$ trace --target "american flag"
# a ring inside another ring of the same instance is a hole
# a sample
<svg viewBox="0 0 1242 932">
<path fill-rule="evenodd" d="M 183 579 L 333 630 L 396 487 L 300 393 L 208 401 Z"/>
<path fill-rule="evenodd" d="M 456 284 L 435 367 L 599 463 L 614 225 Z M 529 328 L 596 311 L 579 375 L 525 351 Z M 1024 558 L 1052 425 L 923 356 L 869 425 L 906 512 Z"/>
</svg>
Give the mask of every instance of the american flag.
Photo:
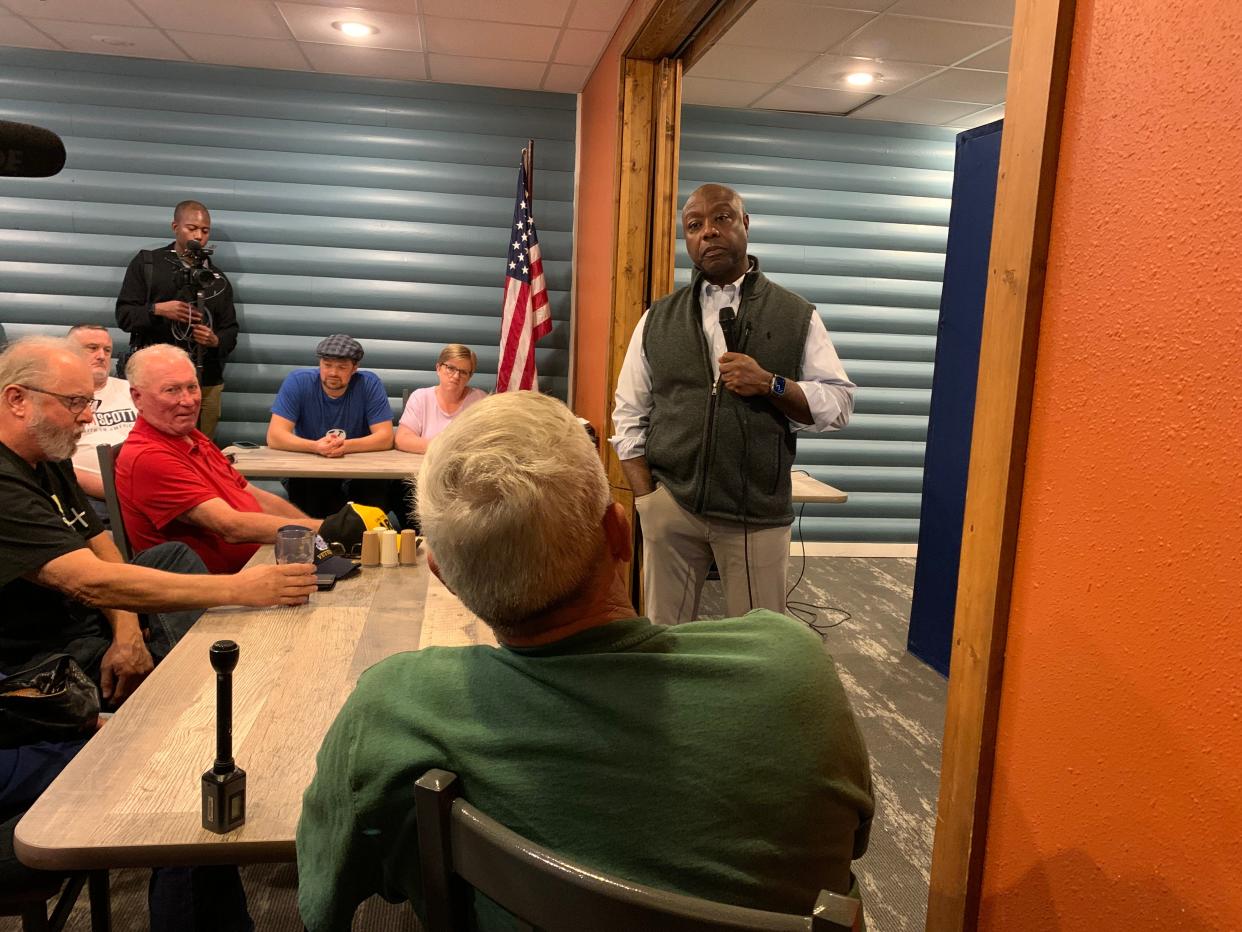
<svg viewBox="0 0 1242 932">
<path fill-rule="evenodd" d="M 524 161 L 519 169 L 514 217 L 506 269 L 506 280 L 500 342 L 501 353 L 496 386 L 496 392 L 537 389 L 534 343 L 552 330 L 551 319 L 540 251 L 528 193 L 527 171 Z"/>
</svg>

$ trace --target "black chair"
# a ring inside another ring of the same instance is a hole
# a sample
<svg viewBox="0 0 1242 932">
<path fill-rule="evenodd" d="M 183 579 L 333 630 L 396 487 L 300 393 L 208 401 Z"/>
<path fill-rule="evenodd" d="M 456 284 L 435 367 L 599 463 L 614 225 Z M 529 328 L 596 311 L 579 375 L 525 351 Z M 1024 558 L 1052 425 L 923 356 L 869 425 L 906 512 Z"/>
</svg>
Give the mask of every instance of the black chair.
<svg viewBox="0 0 1242 932">
<path fill-rule="evenodd" d="M 415 802 L 423 892 L 426 906 L 425 926 L 428 932 L 453 932 L 469 927 L 469 891 L 474 888 L 519 918 L 533 932 L 696 932 L 859 932 L 863 918 L 859 899 L 822 891 L 810 916 L 775 913 L 718 903 L 636 884 L 577 865 L 507 829 L 459 798 L 457 775 L 434 768 L 415 781 Z"/>
<path fill-rule="evenodd" d="M 113 539 L 125 562 L 131 562 L 132 552 L 125 528 L 121 509 L 115 483 L 115 464 L 124 443 L 120 443 L 113 446 L 99 444 L 96 448 L 104 491 L 105 501 L 108 511 Z"/>
<path fill-rule="evenodd" d="M 89 884 L 89 896 L 92 932 L 111 932 L 111 919 L 108 870 L 96 870 L 88 872 L 76 872 L 69 875 L 67 881 L 63 875 L 48 874 L 46 880 L 30 884 L 20 891 L 0 892 L 0 916 L 21 916 L 22 932 L 59 932 L 63 929 L 84 885 Z M 49 917 L 47 910 L 47 902 L 60 894 Z"/>
</svg>

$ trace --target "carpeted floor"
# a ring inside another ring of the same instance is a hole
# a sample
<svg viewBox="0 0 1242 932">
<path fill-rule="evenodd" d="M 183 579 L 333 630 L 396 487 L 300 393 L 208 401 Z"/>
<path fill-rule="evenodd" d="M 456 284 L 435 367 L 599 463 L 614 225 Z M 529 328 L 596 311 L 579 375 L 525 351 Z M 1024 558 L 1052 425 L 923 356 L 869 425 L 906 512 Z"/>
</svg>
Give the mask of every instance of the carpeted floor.
<svg viewBox="0 0 1242 932">
<path fill-rule="evenodd" d="M 806 560 L 806 576 L 790 599 L 848 611 L 853 617 L 824 631 L 826 649 L 833 655 L 871 753 L 878 808 L 867 855 L 854 866 L 866 898 L 868 928 L 873 932 L 903 932 L 923 929 L 935 813 L 946 685 L 944 679 L 904 650 L 914 570 L 914 559 L 813 557 Z M 258 932 L 302 932 L 296 908 L 296 871 L 292 865 L 256 865 L 241 869 Z M 113 918 L 115 932 L 142 932 L 147 929 L 146 906 L 147 871 L 124 870 L 112 872 Z M 360 909 L 352 928 L 369 932 L 414 932 L 418 926 L 408 906 L 395 907 L 373 898 Z M 720 585 L 709 583 L 702 606 L 705 617 L 722 614 Z M 90 932 L 84 895 L 66 927 L 71 932 Z M 822 627 L 842 618 L 841 613 L 819 609 L 816 623 Z M 0 932 L 17 932 L 21 927 L 17 919 L 0 919 Z M 794 578 L 802 561 L 792 560 Z"/>
</svg>

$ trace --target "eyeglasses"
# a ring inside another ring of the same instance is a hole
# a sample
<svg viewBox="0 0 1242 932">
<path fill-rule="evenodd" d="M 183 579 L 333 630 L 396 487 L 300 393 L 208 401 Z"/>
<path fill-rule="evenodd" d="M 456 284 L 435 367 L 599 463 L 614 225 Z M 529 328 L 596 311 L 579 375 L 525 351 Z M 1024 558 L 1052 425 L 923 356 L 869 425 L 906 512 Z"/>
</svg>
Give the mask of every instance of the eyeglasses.
<svg viewBox="0 0 1242 932">
<path fill-rule="evenodd" d="M 20 387 L 27 390 L 54 397 L 72 413 L 76 415 L 80 413 L 94 401 L 93 396 L 75 395 L 68 395 L 50 391 L 36 387 L 18 383 Z"/>
<path fill-rule="evenodd" d="M 473 372 L 458 368 L 448 363 L 440 363 L 441 367 L 448 371 L 450 375 L 468 379 L 472 376 Z"/>
</svg>

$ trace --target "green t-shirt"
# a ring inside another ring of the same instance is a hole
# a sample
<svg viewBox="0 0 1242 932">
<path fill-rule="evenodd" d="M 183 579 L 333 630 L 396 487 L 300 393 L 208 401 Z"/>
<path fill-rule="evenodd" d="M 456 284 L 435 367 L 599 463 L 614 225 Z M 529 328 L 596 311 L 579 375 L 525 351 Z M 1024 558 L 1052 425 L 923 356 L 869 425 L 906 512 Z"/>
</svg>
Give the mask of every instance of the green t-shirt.
<svg viewBox="0 0 1242 932">
<path fill-rule="evenodd" d="M 867 754 L 834 666 L 815 634 L 791 618 L 757 610 L 743 617 L 662 627 L 638 617 L 589 630 L 539 648 L 435 648 L 392 656 L 365 673 L 326 737 L 317 759 L 317 773 L 305 796 L 297 836 L 301 915 L 310 932 L 348 929 L 356 906 L 373 893 L 421 905 L 412 784 L 435 766 L 458 773 L 464 798 L 515 832 L 568 858 L 638 883 L 747 907 L 808 914 L 820 890 L 848 893 L 850 861 L 865 850 L 873 807 Z M 506 929 L 503 917 L 479 904 L 479 928 Z"/>
</svg>

